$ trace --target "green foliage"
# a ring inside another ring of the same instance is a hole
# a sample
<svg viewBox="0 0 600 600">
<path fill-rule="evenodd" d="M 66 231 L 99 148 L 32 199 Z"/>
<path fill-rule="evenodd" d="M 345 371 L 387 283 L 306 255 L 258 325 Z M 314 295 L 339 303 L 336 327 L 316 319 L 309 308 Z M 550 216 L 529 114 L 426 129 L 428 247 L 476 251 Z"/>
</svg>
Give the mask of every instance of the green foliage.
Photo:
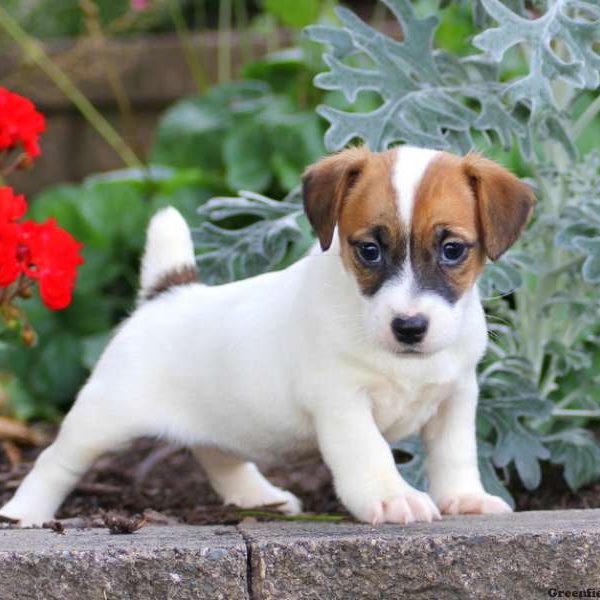
<svg viewBox="0 0 600 600">
<path fill-rule="evenodd" d="M 265 10 L 272 14 L 279 19 L 281 23 L 289 27 L 304 27 L 310 24 L 316 20 L 320 11 L 320 0 L 265 0 L 264 4 Z"/>
<path fill-rule="evenodd" d="M 481 0 L 475 7 L 474 21 L 485 28 L 473 38 L 473 48 L 432 49 L 434 38 L 444 44 L 435 15 L 418 18 L 409 0 L 383 0 L 400 22 L 404 35 L 400 42 L 380 33 L 343 7 L 337 11 L 342 26 L 318 25 L 308 28 L 309 39 L 328 45 L 323 58 L 328 70 L 317 76 L 315 85 L 332 93 L 317 110 L 330 124 L 324 140 L 328 150 L 338 150 L 351 141 L 361 140 L 377 151 L 399 142 L 460 152 L 485 146 L 495 158 L 510 160 L 520 174 L 528 174 L 539 201 L 537 215 L 520 245 L 500 261 L 488 267 L 480 285 L 489 311 L 490 349 L 480 369 L 481 398 L 478 418 L 479 462 L 486 489 L 509 498 L 505 486 L 515 474 L 527 489 L 536 489 L 542 478 L 541 462 L 548 461 L 563 467 L 565 480 L 574 489 L 600 476 L 600 446 L 588 429 L 590 419 L 600 417 L 598 283 L 600 279 L 600 157 L 588 151 L 595 144 L 588 131 L 599 131 L 598 75 L 600 62 L 595 45 L 600 37 L 599 11 L 593 4 L 571 0 L 555 0 L 533 18 L 520 1 Z M 293 252 L 294 236 L 276 236 L 286 215 L 262 213 L 259 227 L 236 230 L 234 246 L 226 234 L 210 248 L 215 273 L 219 263 L 237 264 L 237 269 L 220 270 L 225 277 L 243 277 L 276 265 L 263 257 L 247 271 L 235 253 L 247 250 L 242 240 L 248 234 L 255 249 L 269 245 L 269 255 L 279 258 Z M 413 458 L 400 468 L 415 481 L 422 481 L 423 466 L 413 439 L 397 446 Z M 444 13 L 443 24 L 460 17 L 466 3 L 456 3 Z M 211 203 L 211 217 L 219 217 L 220 200 Z M 287 206 L 287 216 L 296 219 L 297 207 Z M 261 197 L 261 202 L 270 207 L 274 202 Z M 574 161 L 578 149 L 586 154 Z"/>
<path fill-rule="evenodd" d="M 30 35 L 44 41 L 59 38 L 77 37 L 88 33 L 85 19 L 92 14 L 107 34 L 132 34 L 148 31 L 173 31 L 173 24 L 169 9 L 169 1 L 161 0 L 154 0 L 148 3 L 148 7 L 142 11 L 132 10 L 130 0 L 95 0 L 85 5 L 79 0 L 3 0 L 3 5 Z"/>
<path fill-rule="evenodd" d="M 215 87 L 202 96 L 182 100 L 170 108 L 159 123 L 151 162 L 178 167 L 201 167 L 203 171 L 232 190 L 251 189 L 259 192 L 268 191 L 274 194 L 285 193 L 298 184 L 300 175 L 305 166 L 323 154 L 321 127 L 313 112 L 299 111 L 287 95 L 273 93 L 267 83 L 260 81 L 245 81 Z"/>
<path fill-rule="evenodd" d="M 408 1 L 386 0 L 386 4 L 403 25 L 404 39 L 399 42 L 375 30 L 346 9 L 338 8 L 338 15 L 345 27 L 314 26 L 307 29 L 309 38 L 329 45 L 323 59 L 330 70 L 317 77 L 316 84 L 325 89 L 342 91 L 349 102 L 353 102 L 359 93 L 367 90 L 377 92 L 383 103 L 371 113 L 352 114 L 322 105 L 317 111 L 331 123 L 325 139 L 328 150 L 337 150 L 356 137 L 363 140 L 373 149 L 385 148 L 396 141 L 462 153 L 474 147 L 473 132 L 477 131 L 489 142 L 493 133 L 507 150 L 515 138 L 526 157 L 532 157 L 532 132 L 538 141 L 550 138 L 559 140 L 573 153 L 572 143 L 560 115 L 562 107 L 549 82 L 559 79 L 577 88 L 592 89 L 597 88 L 600 59 L 591 46 L 598 39 L 600 26 L 579 15 L 571 17 L 572 7 L 568 0 L 556 1 L 544 16 L 534 20 L 522 18 L 497 0 L 482 0 L 483 6 L 501 25 L 477 35 L 472 42 L 487 54 L 473 54 L 460 58 L 442 50 L 431 51 L 431 43 L 439 20 L 435 16 L 418 19 Z M 513 80 L 504 80 L 501 61 L 507 50 L 519 43 L 527 47 L 529 56 L 526 74 Z M 563 61 L 559 55 L 565 53 L 573 58 L 571 62 Z M 557 43 L 561 51 L 553 49 Z"/>
<path fill-rule="evenodd" d="M 196 231 L 197 247 L 199 251 L 198 262 L 203 280 L 210 284 L 233 280 L 288 266 L 313 244 L 309 226 L 304 218 L 299 190 L 295 189 L 283 201 L 276 201 L 252 192 L 241 192 L 238 198 L 213 198 L 198 211 L 206 219 Z M 226 228 L 213 223 L 234 220 L 240 217 L 247 221 L 249 217 L 254 218 L 248 225 L 237 229 Z"/>
<path fill-rule="evenodd" d="M 528 146 L 528 129 L 515 112 L 501 103 L 500 96 L 502 85 L 498 80 L 498 69 L 488 61 L 470 57 L 459 59 L 446 52 L 431 52 L 431 42 L 439 19 L 433 16 L 417 19 L 409 2 L 388 2 L 388 6 L 401 21 L 406 35 L 400 43 L 372 28 L 346 9 L 338 8 L 338 15 L 345 28 L 318 25 L 307 29 L 309 38 L 330 45 L 323 58 L 330 70 L 318 76 L 314 83 L 325 89 L 341 91 L 349 102 L 354 102 L 360 92 L 371 91 L 380 95 L 382 104 L 370 113 L 350 113 L 322 105 L 317 111 L 331 123 L 324 140 L 329 151 L 339 149 L 353 139 L 361 138 L 373 149 L 386 148 L 394 142 L 407 142 L 415 145 L 464 152 L 473 147 L 472 130 L 477 129 L 488 135 L 494 132 L 506 148 L 512 141 L 511 129 L 516 131 L 521 145 Z M 478 111 L 471 106 L 480 106 Z"/>
</svg>

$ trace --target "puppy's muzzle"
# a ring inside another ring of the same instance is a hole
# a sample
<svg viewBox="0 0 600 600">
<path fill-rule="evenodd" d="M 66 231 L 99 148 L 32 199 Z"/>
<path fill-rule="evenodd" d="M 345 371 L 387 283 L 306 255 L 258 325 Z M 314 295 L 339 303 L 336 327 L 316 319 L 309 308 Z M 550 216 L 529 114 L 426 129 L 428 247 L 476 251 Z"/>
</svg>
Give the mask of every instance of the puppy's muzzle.
<svg viewBox="0 0 600 600">
<path fill-rule="evenodd" d="M 391 325 L 392 331 L 396 339 L 401 343 L 409 345 L 414 345 L 420 343 L 425 337 L 428 327 L 428 318 L 424 315 L 419 314 L 412 316 L 398 315 L 392 321 Z"/>
</svg>

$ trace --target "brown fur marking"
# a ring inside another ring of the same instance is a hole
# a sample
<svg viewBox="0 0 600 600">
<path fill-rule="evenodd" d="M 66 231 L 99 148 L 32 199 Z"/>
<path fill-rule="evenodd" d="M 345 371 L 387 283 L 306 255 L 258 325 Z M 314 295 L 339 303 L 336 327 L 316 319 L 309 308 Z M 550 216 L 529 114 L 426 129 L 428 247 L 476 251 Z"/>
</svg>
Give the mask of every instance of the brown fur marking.
<svg viewBox="0 0 600 600">
<path fill-rule="evenodd" d="M 341 256 L 345 266 L 355 277 L 363 294 L 373 296 L 385 281 L 401 270 L 406 259 L 409 234 L 413 272 L 420 287 L 440 294 L 452 303 L 472 286 L 483 268 L 486 255 L 494 260 L 513 244 L 527 223 L 534 201 L 531 190 L 503 167 L 474 153 L 463 158 L 443 152 L 429 164 L 416 191 L 410 235 L 399 220 L 396 193 L 391 179 L 397 155 L 396 149 L 374 154 L 363 146 L 346 150 L 321 160 L 306 171 L 303 180 L 305 210 L 324 250 L 330 247 L 337 223 L 340 237 Z M 440 263 L 441 244 L 452 241 L 461 242 L 469 247 L 465 260 L 452 266 Z M 384 252 L 381 265 L 365 266 L 357 254 L 358 242 L 376 242 Z"/>
<path fill-rule="evenodd" d="M 347 194 L 361 174 L 361 170 L 371 153 L 365 147 L 355 147 L 324 158 L 308 168 L 305 172 L 302 179 L 304 208 L 309 221 L 319 240 L 323 250 L 328 249 L 332 242 L 334 230 L 339 218 L 343 203 Z"/>
<path fill-rule="evenodd" d="M 350 191 L 342 208 L 339 223 L 339 230 L 341 245 L 341 255 L 345 265 L 354 275 L 362 292 L 366 295 L 373 295 L 385 281 L 401 268 L 406 256 L 406 233 L 399 222 L 396 195 L 392 182 L 392 170 L 397 154 L 394 149 L 381 153 L 370 153 L 365 162 L 360 176 Z M 378 268 L 367 267 L 359 260 L 356 250 L 356 243 L 375 241 L 381 246 L 384 252 L 384 263 Z"/>
<path fill-rule="evenodd" d="M 411 258 L 414 272 L 420 287 L 440 293 L 450 301 L 454 301 L 473 285 L 484 266 L 485 256 L 482 246 L 479 241 L 480 236 L 477 203 L 465 172 L 462 158 L 446 153 L 441 153 L 427 168 L 415 193 L 411 232 Z M 439 263 L 440 246 L 443 242 L 459 241 L 473 247 L 468 250 L 467 258 L 458 265 L 445 267 Z"/>
<path fill-rule="evenodd" d="M 494 260 L 498 259 L 517 239 L 525 227 L 531 215 L 535 202 L 535 197 L 531 189 L 510 172 L 494 162 L 475 153 L 470 153 L 463 160 L 466 172 L 478 201 L 479 216 L 484 246 L 488 257 Z"/>
<path fill-rule="evenodd" d="M 145 293 L 144 298 L 146 300 L 151 300 L 162 294 L 170 289 L 174 287 L 196 283 L 199 281 L 198 273 L 196 267 L 191 265 L 187 265 L 170 271 L 166 273 Z"/>
</svg>

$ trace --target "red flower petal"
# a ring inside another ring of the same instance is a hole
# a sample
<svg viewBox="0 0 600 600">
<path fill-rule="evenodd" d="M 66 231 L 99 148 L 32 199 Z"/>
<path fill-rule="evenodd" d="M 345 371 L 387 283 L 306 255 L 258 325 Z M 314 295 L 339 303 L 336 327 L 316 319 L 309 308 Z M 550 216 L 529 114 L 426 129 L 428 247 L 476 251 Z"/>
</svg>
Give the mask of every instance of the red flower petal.
<svg viewBox="0 0 600 600">
<path fill-rule="evenodd" d="M 17 220 L 24 216 L 27 210 L 27 204 L 23 195 L 15 195 L 13 189 L 5 186 L 6 187 L 0 187 L 0 222 L 12 222 Z"/>
<path fill-rule="evenodd" d="M 6 287 L 14 282 L 20 274 L 21 270 L 17 257 L 17 251 L 20 235 L 19 226 L 14 224 L 4 223 L 0 221 L 0 287 Z"/>
<path fill-rule="evenodd" d="M 29 256 L 23 260 L 22 267 L 24 272 L 30 277 L 39 281 L 41 297 L 44 302 L 49 308 L 56 310 L 64 308 L 70 303 L 77 273 L 77 267 L 84 262 L 80 254 L 82 245 L 65 230 L 57 226 L 53 219 L 49 219 L 46 223 L 40 224 L 30 221 L 26 221 L 21 225 L 22 241 L 28 250 Z"/>
<path fill-rule="evenodd" d="M 40 155 L 39 142 L 39 136 L 45 130 L 46 124 L 44 116 L 36 110 L 34 105 L 29 99 L 9 91 L 5 88 L 0 88 L 0 150 L 11 149 L 20 146 L 32 159 Z"/>
</svg>

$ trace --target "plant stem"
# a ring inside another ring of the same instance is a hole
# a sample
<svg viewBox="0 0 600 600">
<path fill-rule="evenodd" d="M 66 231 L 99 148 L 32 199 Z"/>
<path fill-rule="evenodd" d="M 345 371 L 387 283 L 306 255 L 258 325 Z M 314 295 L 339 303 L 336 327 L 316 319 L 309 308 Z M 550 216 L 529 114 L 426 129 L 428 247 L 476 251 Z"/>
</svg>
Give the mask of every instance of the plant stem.
<svg viewBox="0 0 600 600">
<path fill-rule="evenodd" d="M 219 3 L 218 43 L 218 80 L 220 84 L 231 80 L 231 42 L 232 0 L 221 0 Z"/>
<path fill-rule="evenodd" d="M 261 517 L 286 521 L 310 521 L 333 522 L 341 522 L 347 520 L 351 519 L 342 515 L 330 514 L 322 514 L 312 515 L 308 514 L 292 515 L 288 515 L 280 513 L 263 510 L 256 510 L 249 509 L 236 511 L 242 516 L 249 517 Z"/>
<path fill-rule="evenodd" d="M 600 418 L 600 410 L 571 409 L 563 409 L 555 408 L 552 412 L 552 416 L 562 418 Z"/>
<path fill-rule="evenodd" d="M 99 17 L 99 11 L 95 0 L 80 0 L 80 6 L 83 13 L 87 29 L 93 44 L 102 60 L 107 80 L 123 120 L 124 127 L 130 142 L 136 150 L 141 150 L 136 142 L 138 137 L 136 124 L 131 102 L 121 78 L 106 50 L 107 39 Z"/>
<path fill-rule="evenodd" d="M 170 11 L 186 62 L 194 80 L 197 88 L 200 93 L 204 92 L 207 87 L 207 78 L 203 67 L 198 57 L 191 38 L 191 33 L 186 23 L 178 0 L 169 0 Z"/>
<path fill-rule="evenodd" d="M 246 4 L 246 0 L 235 0 L 236 28 L 239 33 L 241 44 L 242 64 L 248 64 L 252 59 L 252 49 L 248 32 L 248 16 Z"/>
<path fill-rule="evenodd" d="M 574 124 L 572 130 L 572 135 L 575 140 L 586 130 L 588 126 L 600 112 L 600 93 L 596 98 L 587 108 Z"/>
<path fill-rule="evenodd" d="M 0 26 L 11 36 L 28 58 L 36 64 L 53 82 L 77 108 L 89 123 L 119 156 L 125 165 L 131 168 L 143 168 L 143 163 L 115 129 L 76 86 L 70 78 L 45 52 L 35 40 L 30 37 L 2 6 L 0 6 Z"/>
</svg>

